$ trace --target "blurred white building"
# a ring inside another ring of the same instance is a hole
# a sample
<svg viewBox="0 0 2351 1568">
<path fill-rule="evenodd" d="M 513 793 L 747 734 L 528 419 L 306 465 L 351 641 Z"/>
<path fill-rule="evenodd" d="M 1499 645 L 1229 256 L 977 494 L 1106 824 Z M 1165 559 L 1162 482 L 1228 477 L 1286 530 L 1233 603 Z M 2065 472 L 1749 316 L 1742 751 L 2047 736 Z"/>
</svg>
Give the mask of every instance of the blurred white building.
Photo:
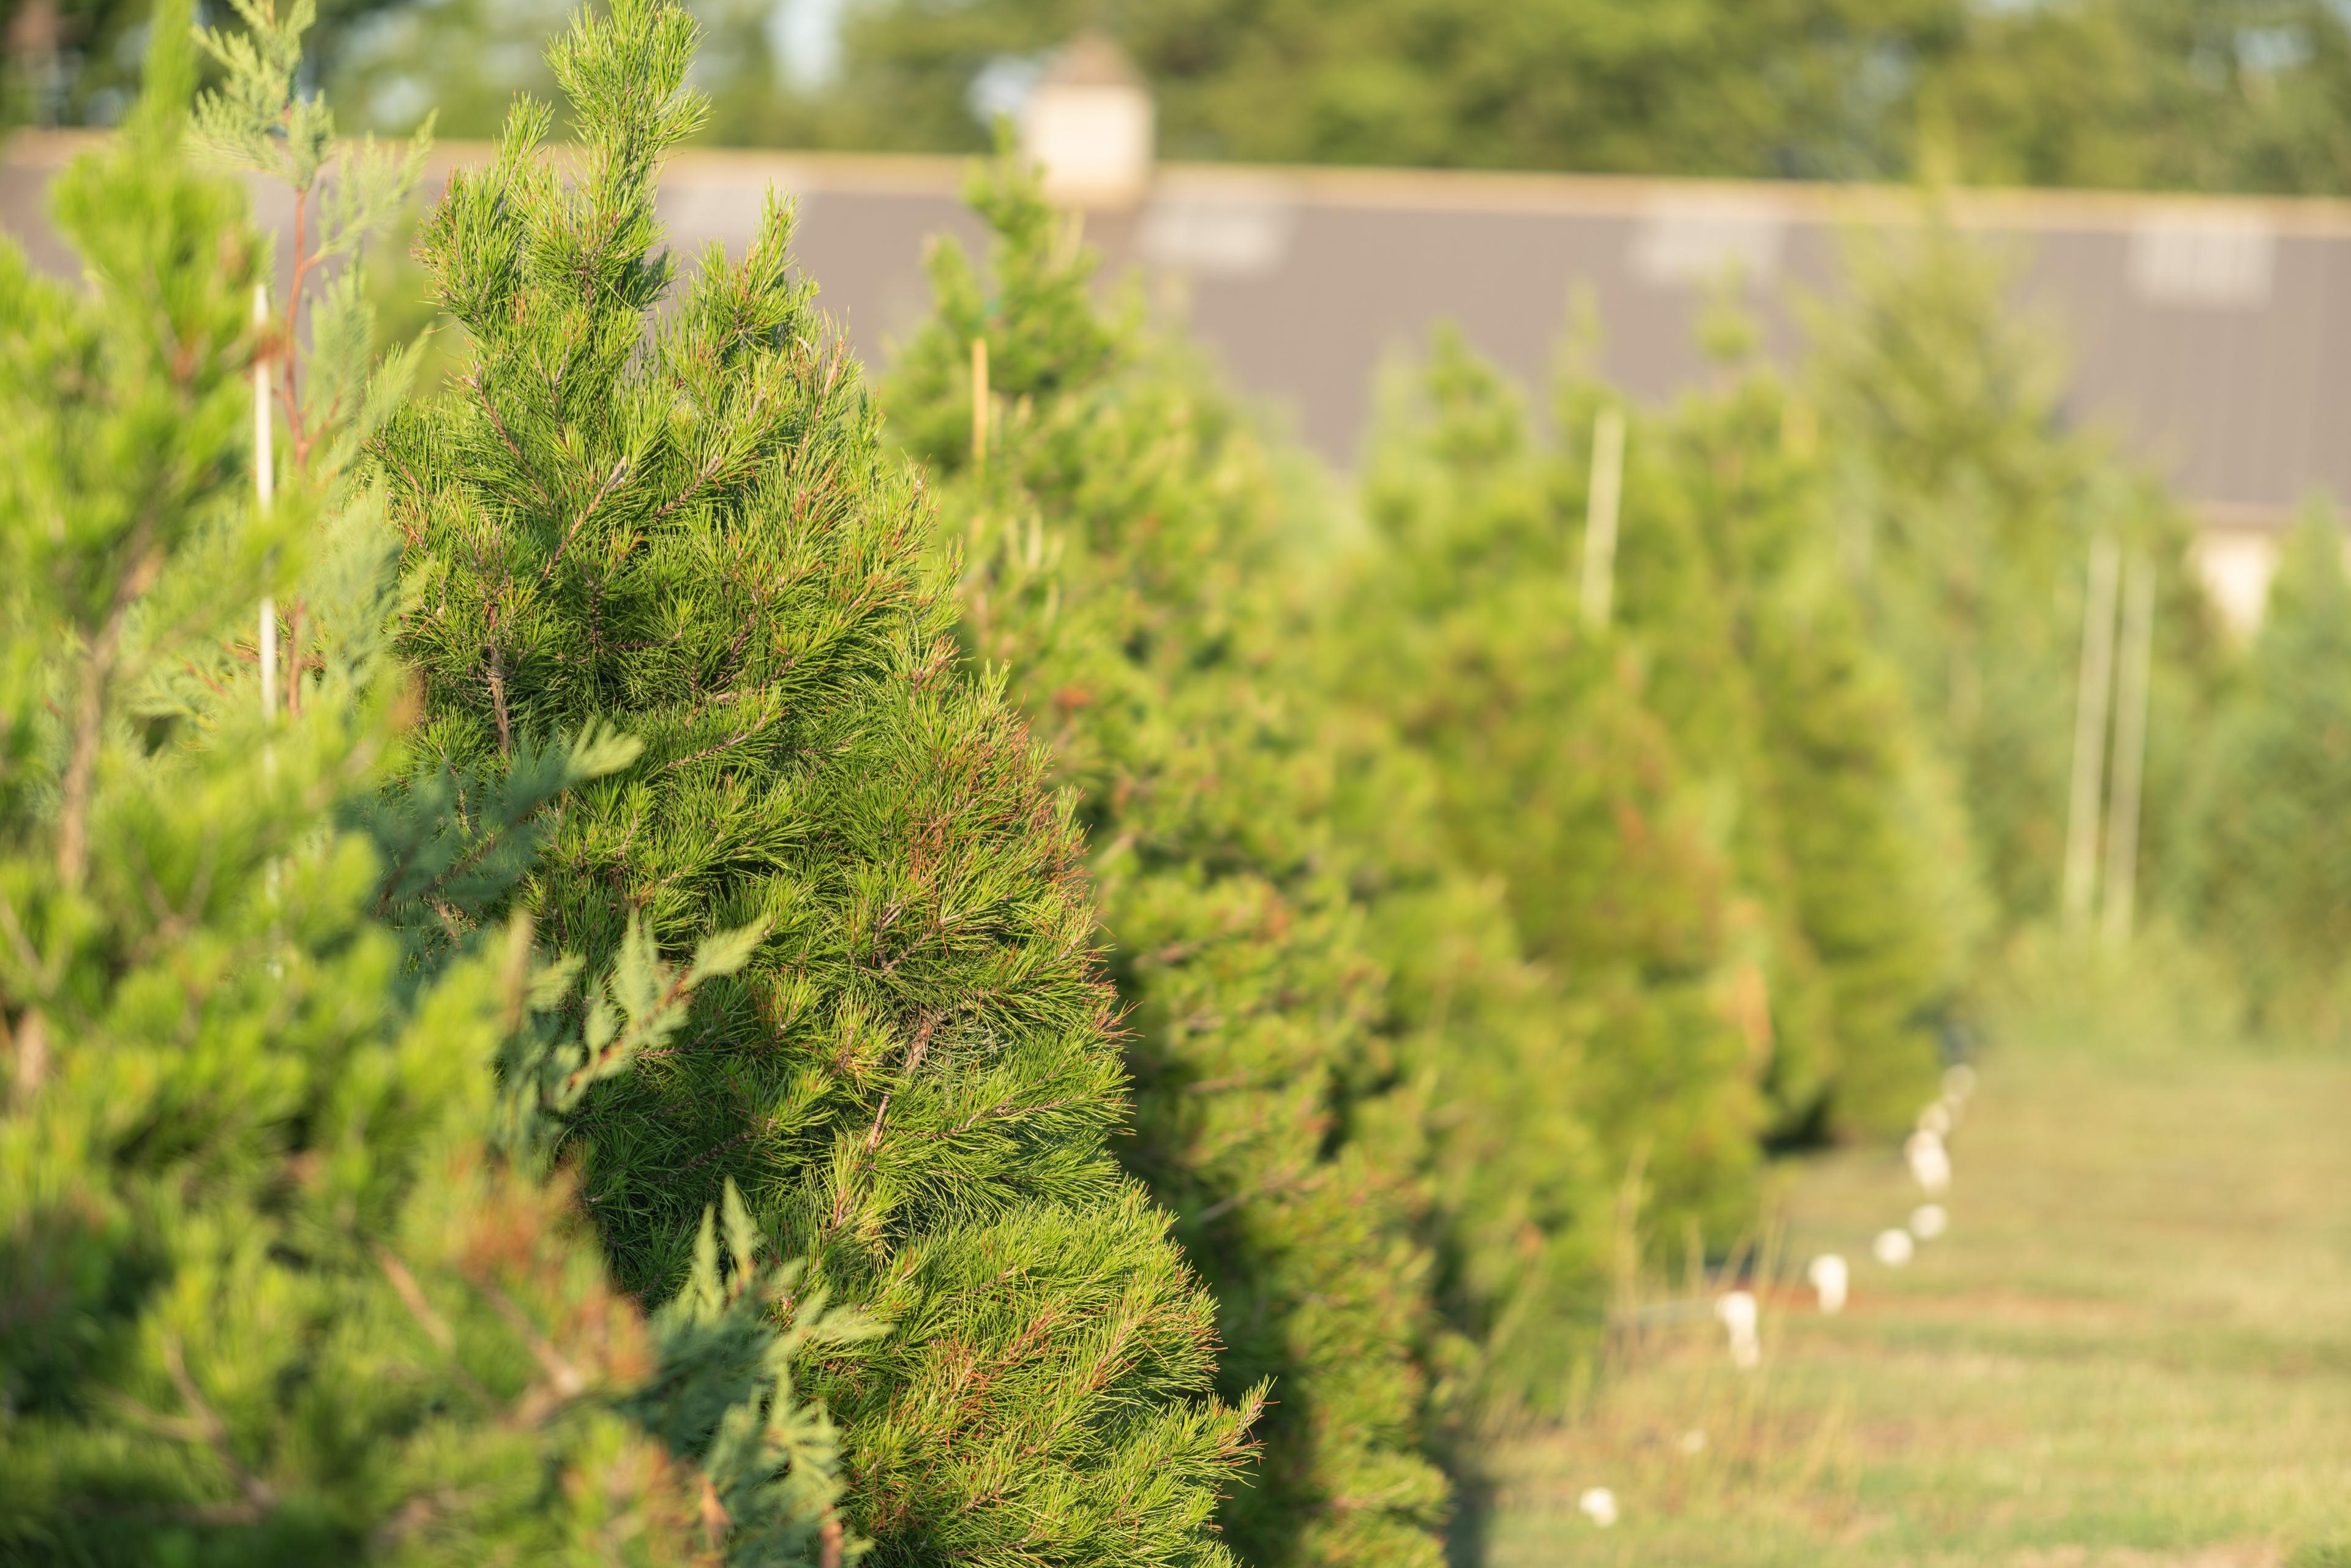
<svg viewBox="0 0 2351 1568">
<path fill-rule="evenodd" d="M 1024 154 L 1041 170 L 1045 190 L 1057 203 L 1080 207 L 1123 208 L 1139 204 L 1148 193 L 1154 171 L 1155 106 L 1146 85 L 1117 47 L 1100 35 L 1086 35 L 1066 47 L 1051 60 L 1029 93 L 1019 115 L 1019 143 Z"/>
</svg>

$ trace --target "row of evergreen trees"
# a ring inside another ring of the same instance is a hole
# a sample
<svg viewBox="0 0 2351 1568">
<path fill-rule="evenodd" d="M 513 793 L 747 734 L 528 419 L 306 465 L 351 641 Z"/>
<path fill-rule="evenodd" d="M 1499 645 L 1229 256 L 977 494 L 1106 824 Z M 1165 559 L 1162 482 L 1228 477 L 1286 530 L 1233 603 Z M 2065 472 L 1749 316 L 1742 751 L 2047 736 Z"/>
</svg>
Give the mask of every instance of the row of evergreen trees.
<svg viewBox="0 0 2351 1568">
<path fill-rule="evenodd" d="M 789 267 L 790 209 L 774 200 L 745 252 L 675 262 L 653 215 L 661 156 L 699 124 L 692 23 L 668 0 L 615 0 L 552 47 L 579 149 L 557 152 L 550 106 L 519 102 L 490 165 L 452 177 L 416 252 L 465 343 L 445 382 L 418 390 L 412 351 L 375 365 L 355 269 L 262 327 L 247 303 L 271 270 L 234 184 L 191 163 L 186 16 L 163 18 L 139 120 L 60 184 L 59 216 L 90 269 L 80 293 L 0 262 L 7 674 L 0 691 L 0 1012 L 13 1073 L 1 1121 L 0 1542 L 29 1562 L 319 1560 L 1434 1565 L 1496 1423 L 1563 1413 L 1609 1281 L 1653 1238 L 1724 1247 L 1750 1221 L 1769 1145 L 1896 1128 L 1925 1094 L 1987 936 L 2045 914 L 2062 789 L 2080 549 L 2106 528 L 2177 563 L 2178 520 L 2145 494 L 2114 491 L 2000 344 L 1997 296 L 1944 235 L 1875 274 L 1814 389 L 1729 354 L 1713 392 L 1646 413 L 1569 363 L 1539 434 L 1512 388 L 1449 337 L 1392 400 L 1353 544 L 1212 377 L 1098 292 L 1092 257 L 1009 158 L 975 177 L 989 255 L 935 254 L 935 309 L 876 394 Z M 2325 789 L 2346 765 L 2336 698 L 2268 707 L 2250 685 L 2201 812 L 2160 818 L 2151 849 L 2247 954 L 2324 968 L 2337 856 L 2262 871 L 2311 821 L 2265 802 L 2278 774 Z M 319 220 L 296 275 L 346 258 L 397 204 L 421 156 L 336 155 L 324 107 L 295 91 L 308 10 L 245 5 L 193 128 L 215 162 L 287 179 Z M 2314 542 L 2289 578 L 2257 663 L 2272 674 L 2343 659 L 2340 560 Z M 2159 702 L 2199 711 L 2213 695 L 2209 633 L 2167 600 Z M 255 372 L 282 389 L 283 464 L 252 428 Z"/>
<path fill-rule="evenodd" d="M 683 1286 L 653 1312 L 617 1291 L 555 1151 L 583 1091 L 671 1048 L 704 985 L 740 966 L 746 944 L 716 936 L 672 966 L 639 930 L 592 970 L 537 950 L 528 914 L 498 912 L 565 791 L 630 766 L 638 747 L 600 729 L 530 743 L 505 779 L 417 772 L 407 737 L 412 703 L 384 637 L 399 591 L 378 507 L 349 462 L 400 394 L 401 360 L 369 382 L 370 323 L 355 287 L 324 296 L 298 341 L 252 316 L 269 266 L 235 180 L 194 168 L 184 147 L 194 55 L 186 7 L 164 8 L 138 116 L 60 180 L 55 210 L 89 268 L 82 291 L 33 277 L 15 251 L 0 256 L 0 549 L 5 558 L 5 697 L 0 697 L 0 901 L 9 1081 L 1 1118 L 0 1539 L 11 1562 L 229 1563 L 568 1561 L 658 1563 L 839 1560 L 835 1432 L 794 1383 L 802 1356 L 869 1333 L 766 1249 L 733 1192 L 700 1217 Z M 204 139 L 307 181 L 332 127 L 291 100 L 292 38 L 262 17 L 257 37 L 203 37 L 238 68 L 232 89 L 197 105 Z M 297 443 L 276 499 L 256 505 L 252 371 L 308 371 Z M 319 252 L 359 243 L 379 212 L 351 202 L 326 208 Z M 395 162 L 360 171 L 352 190 L 404 178 Z M 256 635 L 258 592 L 291 609 Z"/>
</svg>

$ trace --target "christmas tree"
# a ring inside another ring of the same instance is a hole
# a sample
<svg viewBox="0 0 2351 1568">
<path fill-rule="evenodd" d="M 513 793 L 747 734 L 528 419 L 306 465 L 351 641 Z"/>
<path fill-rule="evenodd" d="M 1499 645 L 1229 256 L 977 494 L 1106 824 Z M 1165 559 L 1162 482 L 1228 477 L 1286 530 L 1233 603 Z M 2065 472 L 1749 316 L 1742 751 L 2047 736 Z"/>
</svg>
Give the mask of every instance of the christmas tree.
<svg viewBox="0 0 2351 1568">
<path fill-rule="evenodd" d="M 536 964 L 526 925 L 494 946 L 412 944 L 381 916 L 465 897 L 442 825 L 383 808 L 379 789 L 398 751 L 397 689 L 367 636 L 298 642 L 285 687 L 301 697 L 275 723 L 243 632 L 260 593 L 294 589 L 352 614 L 384 593 L 345 545 L 364 532 L 339 486 L 313 483 L 254 509 L 247 371 L 273 344 L 246 325 L 266 261 L 234 183 L 191 172 L 179 148 L 193 67 L 185 7 L 161 7 L 146 99 L 124 132 L 59 181 L 57 217 L 88 264 L 86 293 L 36 279 L 14 248 L 0 249 L 0 541 L 6 584 L 0 682 L 0 1039 L 11 1068 L 0 1127 L 0 1291 L 13 1305 L 0 1332 L 0 1552 L 25 1563 L 475 1563 L 505 1557 L 640 1563 L 839 1561 L 828 1427 L 795 1397 L 789 1364 L 805 1344 L 854 1336 L 855 1326 L 810 1299 L 780 1337 L 765 1314 L 789 1282 L 738 1248 L 723 1271 L 712 1234 L 689 1297 L 654 1323 L 611 1290 L 549 1143 L 577 1087 L 667 1041 L 695 987 L 734 959 L 723 942 L 676 973 L 639 943 L 600 979 L 584 1041 L 549 1012 L 578 970 Z M 545 799 L 621 760 L 627 747 L 594 738 L 545 750 L 475 818 L 488 839 L 523 844 Z M 415 852 L 391 877 L 370 838 Z M 729 1516 L 763 1507 L 756 1539 Z"/>
<path fill-rule="evenodd" d="M 2330 518 L 2314 515 L 2294 537 L 2284 553 L 2241 686 L 2223 709 L 2213 737 L 2210 766 L 2199 789 L 2198 854 L 2186 874 L 2188 913 L 2236 962 L 2257 1024 L 2283 1032 L 2339 1037 L 2351 1020 L 2346 915 L 2351 915 L 2351 832 L 2346 832 L 2340 803 L 2351 780 L 2351 576 L 2346 576 L 2342 529 Z"/>
<path fill-rule="evenodd" d="M 547 737 L 610 718 L 644 744 L 630 768 L 567 797 L 545 855 L 517 896 L 558 946 L 601 965 L 641 925 L 664 953 L 684 954 L 717 931 L 760 931 L 739 972 L 705 986 L 675 1045 L 590 1092 L 572 1128 L 590 1207 L 623 1285 L 659 1301 L 688 1276 L 701 1214 L 734 1183 L 764 1247 L 810 1261 L 806 1282 L 862 1307 L 892 1332 L 822 1357 L 807 1382 L 843 1425 L 846 1517 L 883 1560 L 1213 1564 L 1227 1558 L 1207 1521 L 1244 1451 L 1249 1410 L 1207 1397 L 1216 1357 L 1213 1310 L 1145 1197 L 1105 1152 L 1124 1108 L 1111 992 L 1096 968 L 1081 834 L 1019 716 L 955 657 L 953 580 L 922 566 L 930 524 L 916 479 L 885 456 L 858 370 L 789 271 L 789 210 L 774 199 L 740 258 L 712 251 L 678 291 L 653 210 L 660 156 L 699 121 L 700 99 L 684 87 L 695 30 L 674 5 L 618 0 L 607 19 L 582 16 L 549 52 L 584 142 L 571 179 L 542 146 L 553 110 L 519 102 L 488 168 L 455 175 L 419 243 L 440 301 L 470 337 L 470 363 L 449 390 L 398 418 L 372 449 L 404 538 L 412 596 L 399 641 L 423 685 L 425 753 L 460 772 L 497 779 Z"/>
<path fill-rule="evenodd" d="M 1750 942 L 1748 976 L 1765 1002 L 1773 1041 L 1770 1087 L 1783 1135 L 1903 1125 L 1934 1087 L 1937 1016 L 1963 977 L 1969 889 L 1959 811 L 1925 752 L 1896 672 L 1868 642 L 1834 532 L 1835 507 L 1809 412 L 1769 370 L 1731 362 L 1719 390 L 1688 397 L 1666 418 L 1639 422 L 1626 464 L 1615 601 L 1623 627 L 1647 649 L 1654 698 L 1672 726 L 1682 754 L 1708 769 L 1735 821 L 1729 835 Z M 1562 517 L 1575 515 L 1590 493 L 1589 434 L 1618 395 L 1585 378 L 1572 377 L 1562 392 L 1553 497 Z"/>
<path fill-rule="evenodd" d="M 1840 547 L 1861 590 L 1871 640 L 1896 663 L 1929 741 L 1955 776 L 1967 803 L 1977 870 L 2003 926 L 2044 918 L 2058 912 L 2090 556 L 2102 535 L 2152 564 L 2158 591 L 2145 787 L 2145 885 L 2169 879 L 2185 855 L 2199 735 L 2217 689 L 2219 645 L 2209 606 L 2188 560 L 2191 519 L 2091 435 L 2069 429 L 2058 400 L 2059 367 L 2015 318 L 2007 267 L 1933 212 L 1914 230 L 1855 249 L 1851 305 L 1821 321 L 1815 374 L 1826 460 L 1839 486 Z"/>
<path fill-rule="evenodd" d="M 1767 1020 L 1735 982 L 1730 869 L 1724 832 L 1646 694 L 1651 674 L 1639 648 L 1583 624 L 1573 566 L 1574 536 L 1556 517 L 1519 401 L 1491 369 L 1447 334 L 1417 380 L 1396 395 L 1365 491 L 1374 537 L 1336 622 L 1338 677 L 1353 703 L 1387 716 L 1433 768 L 1441 826 L 1455 853 L 1503 885 L 1527 954 L 1554 972 L 1583 1039 L 1583 1093 L 1611 1176 L 1646 1189 L 1648 1218 L 1675 1236 L 1687 1218 L 1724 1241 L 1747 1218 L 1771 1042 Z"/>
<path fill-rule="evenodd" d="M 1725 1009 L 1763 1055 L 1765 1091 L 1774 1132 L 1803 1121 L 1826 1097 L 1838 1054 L 1818 956 L 1795 915 L 1795 873 L 1787 852 L 1762 695 L 1739 601 L 1750 588 L 1714 546 L 1717 530 L 1727 528 L 1719 488 L 1743 455 L 1687 437 L 1687 420 L 1632 415 L 1614 389 L 1573 371 L 1572 362 L 1557 398 L 1558 443 L 1549 481 L 1550 537 L 1578 541 L 1573 560 L 1581 590 L 1583 525 L 1591 511 L 1595 434 L 1604 417 L 1624 421 L 1617 538 L 1608 565 L 1609 611 L 1601 629 L 1641 662 L 1644 700 L 1668 734 L 1726 873 L 1720 990 Z"/>
<path fill-rule="evenodd" d="M 888 389 L 893 424 L 938 483 L 943 537 L 968 560 L 964 590 L 972 656 L 1009 672 L 1012 691 L 1075 792 L 1130 1035 L 1138 1123 L 1125 1159 L 1177 1218 L 1176 1234 L 1219 1300 L 1220 1387 L 1232 1399 L 1270 1387 L 1261 1458 L 1220 1516 L 1237 1555 L 1252 1565 L 1436 1563 L 1447 1489 L 1426 1457 L 1419 1352 L 1432 1327 L 1411 1179 L 1366 1128 L 1392 1116 L 1393 1055 L 1377 1033 L 1384 975 L 1364 939 L 1325 821 L 1333 783 L 1311 720 L 1274 665 L 1284 628 L 1275 581 L 1283 493 L 1263 451 L 1213 391 L 1089 295 L 1094 259 L 1008 156 L 974 179 L 973 204 L 995 234 L 987 279 L 952 242 L 932 253 L 935 306 Z"/>
<path fill-rule="evenodd" d="M 1447 839 L 1442 779 L 1428 756 L 1405 740 L 1389 716 L 1369 706 L 1330 702 L 1320 728 L 1336 783 L 1330 808 L 1353 894 L 1364 912 L 1364 938 L 1388 974 L 1380 1027 L 1394 1056 L 1397 1086 L 1363 1132 L 1399 1167 L 1419 1169 L 1437 1299 L 1445 1325 L 1434 1350 L 1435 1404 L 1448 1460 L 1473 1500 L 1488 1484 L 1483 1463 L 1496 1436 L 1531 1416 L 1557 1417 L 1595 1348 L 1612 1206 L 1590 1113 L 1584 1032 L 1577 1006 L 1556 973 L 1529 960 L 1511 913 L 1506 882 L 1467 866 Z M 1349 608 L 1307 576 L 1318 619 Z M 1329 671 L 1307 666 L 1291 676 L 1302 688 L 1328 689 Z M 1322 629 L 1312 643 L 1345 647 L 1346 639 Z"/>
</svg>

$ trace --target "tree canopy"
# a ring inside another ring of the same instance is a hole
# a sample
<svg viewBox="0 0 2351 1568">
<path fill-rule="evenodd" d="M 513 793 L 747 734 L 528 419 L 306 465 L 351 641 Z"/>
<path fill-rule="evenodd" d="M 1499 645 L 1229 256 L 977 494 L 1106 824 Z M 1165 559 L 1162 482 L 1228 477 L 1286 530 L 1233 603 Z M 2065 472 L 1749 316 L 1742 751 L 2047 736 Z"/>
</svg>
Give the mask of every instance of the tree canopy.
<svg viewBox="0 0 2351 1568">
<path fill-rule="evenodd" d="M 1969 183 L 2325 193 L 2351 189 L 2351 15 L 2328 0 L 2061 0 L 1998 5 L 1970 0 L 883 0 L 846 8 L 837 63 L 823 60 L 752 0 L 701 0 L 690 9 L 718 43 L 702 74 L 715 110 L 706 134 L 730 143 L 934 151 L 981 150 L 989 137 L 978 80 L 1013 81 L 1082 29 L 1104 30 L 1134 57 L 1159 95 L 1165 150 L 1179 158 L 1752 177 L 1907 178 L 1931 170 Z M 311 68 L 377 130 L 404 130 L 432 108 L 454 135 L 491 135 L 513 91 L 549 89 L 536 46 L 560 20 L 554 0 L 321 0 Z M 8 119 L 109 124 L 126 100 L 148 0 L 0 0 L 0 28 L 9 29 Z"/>
<path fill-rule="evenodd" d="M 987 131 L 969 106 L 973 80 L 994 61 L 1033 59 L 1086 27 L 1104 30 L 1130 52 L 1158 93 L 1165 152 L 1180 158 L 1753 177 L 1903 178 L 1931 169 L 1970 182 L 2325 193 L 2351 186 L 2351 17 L 2325 0 L 2072 0 L 1997 7 L 1964 0 L 891 0 L 851 14 L 840 79 L 797 131 L 843 145 L 943 149 L 978 145 Z"/>
</svg>

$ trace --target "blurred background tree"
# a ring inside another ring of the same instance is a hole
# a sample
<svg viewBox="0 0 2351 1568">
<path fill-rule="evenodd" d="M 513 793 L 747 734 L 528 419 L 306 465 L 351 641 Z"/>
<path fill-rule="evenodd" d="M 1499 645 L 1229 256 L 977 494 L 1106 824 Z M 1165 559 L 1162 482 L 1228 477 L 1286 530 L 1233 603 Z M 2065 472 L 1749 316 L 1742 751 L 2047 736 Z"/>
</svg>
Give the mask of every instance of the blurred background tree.
<svg viewBox="0 0 2351 1568">
<path fill-rule="evenodd" d="M 703 0 L 692 7 L 714 43 L 696 78 L 714 103 L 706 137 L 722 143 L 919 151 L 979 150 L 1049 53 L 1082 29 L 1104 30 L 1134 57 L 1158 92 L 1164 148 L 1176 158 L 1839 179 L 1909 177 L 1936 145 L 1970 183 L 2315 193 L 2351 189 L 2351 13 L 2328 0 Z M 403 131 L 435 104 L 447 135 L 489 135 L 514 90 L 547 90 L 538 47 L 560 18 L 556 0 L 322 0 L 312 68 L 361 125 Z M 70 125 L 111 123 L 127 99 L 150 0 L 0 0 L 11 120 Z"/>
<path fill-rule="evenodd" d="M 1571 561 L 1575 538 L 1552 513 L 1521 402 L 1501 376 L 1455 334 L 1445 333 L 1416 376 L 1395 381 L 1364 504 L 1372 536 L 1353 563 L 1325 644 L 1341 699 L 1387 718 L 1433 769 L 1441 831 L 1452 854 L 1503 887 L 1528 954 L 1563 979 L 1560 1006 L 1583 1039 L 1584 1095 L 1606 1173 L 1642 1188 L 1658 1234 L 1678 1238 L 1686 1222 L 1727 1237 L 1749 1219 L 1770 1032 L 1758 1016 L 1725 1007 L 1735 969 L 1732 877 L 1719 817 L 1654 704 L 1647 661 L 1580 622 Z"/>
<path fill-rule="evenodd" d="M 828 126 L 849 145 L 946 147 L 977 144 L 969 100 L 1082 27 L 1101 27 L 1131 52 L 1159 93 L 1165 146 L 1173 157 L 1767 177 L 1899 178 L 1916 171 L 1921 141 L 1947 138 L 1966 178 L 1988 182 L 2301 191 L 2342 189 L 2351 164 L 2351 19 L 2325 0 L 2068 0 L 2026 5 L 1955 0 L 885 0 L 850 11 Z"/>
<path fill-rule="evenodd" d="M 2340 1038 L 2345 1026 L 2346 936 L 2351 936 L 2351 836 L 2342 807 L 2351 785 L 2351 575 L 2346 575 L 2342 528 L 2331 517 L 2314 513 L 2289 545 L 2244 678 L 2221 710 L 2202 778 L 2194 857 L 2186 876 L 2188 907 L 2196 925 L 2215 938 L 2238 966 L 2256 1022 L 2325 1038 Z"/>
<path fill-rule="evenodd" d="M 1816 321 L 1813 382 L 1831 462 L 1844 485 L 1842 552 L 1860 586 L 1875 640 L 1907 676 L 1912 704 L 1958 776 L 1971 821 L 1977 866 L 2005 928 L 2057 912 L 2087 562 L 2095 538 L 2143 552 L 2158 569 L 2147 798 L 2158 804 L 2143 825 L 2143 860 L 2156 879 L 2181 854 L 2197 741 L 2225 660 L 2215 617 L 2189 564 L 2193 521 L 2181 505 L 2119 459 L 2098 434 L 2068 428 L 2057 398 L 2060 377 L 2044 334 L 2007 307 L 2008 262 L 1934 216 L 1915 229 L 1855 247 L 1850 303 Z"/>
<path fill-rule="evenodd" d="M 7 119 L 38 124 L 110 125 L 124 115 L 136 93 L 147 41 L 153 0 L 0 0 L 0 42 L 5 42 L 7 68 L 5 85 Z M 308 36 L 308 74 L 318 78 L 351 56 L 354 44 L 364 44 L 381 15 L 402 9 L 407 0 L 319 0 L 318 22 Z M 422 117 L 425 104 L 421 102 L 404 118 L 403 126 Z"/>
</svg>

